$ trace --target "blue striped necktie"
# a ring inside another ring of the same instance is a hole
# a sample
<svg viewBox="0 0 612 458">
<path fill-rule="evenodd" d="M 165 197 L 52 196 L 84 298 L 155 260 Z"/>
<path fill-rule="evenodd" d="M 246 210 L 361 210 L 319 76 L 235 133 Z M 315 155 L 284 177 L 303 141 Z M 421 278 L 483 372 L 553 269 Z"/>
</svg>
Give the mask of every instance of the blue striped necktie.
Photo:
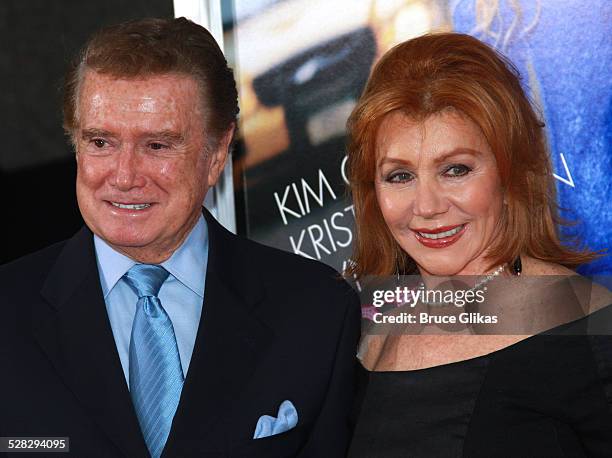
<svg viewBox="0 0 612 458">
<path fill-rule="evenodd" d="M 179 401 L 184 379 L 175 335 L 172 323 L 157 296 L 162 285 L 169 274 L 163 267 L 156 265 L 136 264 L 124 276 L 127 283 L 138 296 L 137 308 L 132 328 L 129 352 L 129 379 L 130 391 L 134 406 L 146 444 L 153 458 L 158 458 L 163 451 Z"/>
</svg>

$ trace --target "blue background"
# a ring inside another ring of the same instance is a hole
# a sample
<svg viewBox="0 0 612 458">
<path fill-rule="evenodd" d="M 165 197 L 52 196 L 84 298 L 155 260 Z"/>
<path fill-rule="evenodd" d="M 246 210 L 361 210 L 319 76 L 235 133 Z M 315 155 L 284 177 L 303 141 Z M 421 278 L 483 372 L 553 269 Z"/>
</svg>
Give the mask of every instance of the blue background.
<svg viewBox="0 0 612 458">
<path fill-rule="evenodd" d="M 612 114 L 611 77 L 610 64 L 612 52 L 611 30 L 612 4 L 609 0 L 594 0 L 584 1 L 556 0 L 522 1 L 518 7 L 508 0 L 499 0 L 499 7 L 489 17 L 493 20 L 476 22 L 477 13 L 474 0 L 459 0 L 452 5 L 452 17 L 455 30 L 472 35 L 496 47 L 516 65 L 523 78 L 523 83 L 531 97 L 540 108 L 547 127 L 547 136 L 555 174 L 574 183 L 573 187 L 557 178 L 558 201 L 562 209 L 562 216 L 577 223 L 562 230 L 563 235 L 578 236 L 590 249 L 609 249 L 612 239 L 612 210 L 609 202 L 612 184 L 611 118 Z M 612 274 L 612 258 L 608 255 L 578 269 L 583 274 Z M 570 180 L 561 158 L 562 153 L 571 176 Z"/>
</svg>

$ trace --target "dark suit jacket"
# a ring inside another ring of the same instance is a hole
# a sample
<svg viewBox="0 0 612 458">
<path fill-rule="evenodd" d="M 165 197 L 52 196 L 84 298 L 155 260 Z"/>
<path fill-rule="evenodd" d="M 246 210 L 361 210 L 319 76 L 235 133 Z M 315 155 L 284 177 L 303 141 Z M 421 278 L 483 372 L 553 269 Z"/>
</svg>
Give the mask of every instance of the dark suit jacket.
<svg viewBox="0 0 612 458">
<path fill-rule="evenodd" d="M 344 456 L 350 434 L 348 416 L 353 397 L 354 359 L 359 330 L 358 300 L 355 294 L 331 268 L 231 235 L 205 211 L 209 229 L 209 256 L 203 310 L 191 361 L 163 457 L 337 457 Z M 144 457 L 149 456 L 131 401 L 112 334 L 99 281 L 92 234 L 85 227 L 72 238 L 0 267 L 0 436 L 69 436 L 72 457 Z M 288 399 L 295 405 L 300 420 L 295 428 L 285 433 L 257 440 L 252 439 L 257 419 L 264 414 L 275 416 L 281 402 Z"/>
</svg>

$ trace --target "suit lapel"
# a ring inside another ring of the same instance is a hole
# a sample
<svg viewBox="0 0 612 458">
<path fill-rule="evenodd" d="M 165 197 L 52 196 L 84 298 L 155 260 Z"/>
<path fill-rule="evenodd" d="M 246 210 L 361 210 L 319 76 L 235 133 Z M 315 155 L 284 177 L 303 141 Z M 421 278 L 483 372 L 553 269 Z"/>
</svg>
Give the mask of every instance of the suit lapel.
<svg viewBox="0 0 612 458">
<path fill-rule="evenodd" d="M 222 425 L 231 413 L 235 399 L 249 379 L 274 338 L 270 329 L 255 317 L 254 312 L 264 298 L 262 286 L 255 272 L 249 270 L 243 254 L 237 247 L 238 242 L 205 211 L 209 234 L 209 253 L 203 309 L 191 361 L 164 455 L 196 452 L 200 445 L 205 450 L 224 448 Z M 85 227 L 65 244 L 41 291 L 48 304 L 37 304 L 33 311 L 33 332 L 36 339 L 68 387 L 114 444 L 129 458 L 147 457 L 148 453 L 125 381 L 102 294 L 91 232 Z"/>
<path fill-rule="evenodd" d="M 108 318 L 99 281 L 92 236 L 89 230 L 85 227 L 68 241 L 43 286 L 42 294 L 51 306 L 39 303 L 33 311 L 33 331 L 36 339 L 68 387 L 94 420 L 122 452 L 127 457 L 147 457 L 148 453 L 132 405 Z"/>
<path fill-rule="evenodd" d="M 256 306 L 263 301 L 263 288 L 252 271 L 247 274 L 244 253 L 239 253 L 237 247 L 238 242 L 205 211 L 209 234 L 209 253 L 204 303 L 193 354 L 167 448 L 180 455 L 181 445 L 197 437 L 205 447 L 202 451 L 217 447 L 223 447 L 221 430 L 218 430 L 231 412 L 233 402 L 254 371 L 260 359 L 274 339 L 272 332 L 253 315 Z"/>
</svg>

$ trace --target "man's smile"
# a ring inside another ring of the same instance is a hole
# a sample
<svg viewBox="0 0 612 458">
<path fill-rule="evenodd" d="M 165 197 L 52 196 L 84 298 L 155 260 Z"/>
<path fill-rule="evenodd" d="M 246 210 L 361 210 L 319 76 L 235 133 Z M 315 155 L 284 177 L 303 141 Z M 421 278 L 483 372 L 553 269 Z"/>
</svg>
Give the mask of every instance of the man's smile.
<svg viewBox="0 0 612 458">
<path fill-rule="evenodd" d="M 137 210 L 141 210 L 147 208 L 148 208 L 153 204 L 147 203 L 131 204 L 127 204 L 115 202 L 111 201 L 110 203 L 114 206 L 119 208 L 126 209 Z"/>
</svg>

